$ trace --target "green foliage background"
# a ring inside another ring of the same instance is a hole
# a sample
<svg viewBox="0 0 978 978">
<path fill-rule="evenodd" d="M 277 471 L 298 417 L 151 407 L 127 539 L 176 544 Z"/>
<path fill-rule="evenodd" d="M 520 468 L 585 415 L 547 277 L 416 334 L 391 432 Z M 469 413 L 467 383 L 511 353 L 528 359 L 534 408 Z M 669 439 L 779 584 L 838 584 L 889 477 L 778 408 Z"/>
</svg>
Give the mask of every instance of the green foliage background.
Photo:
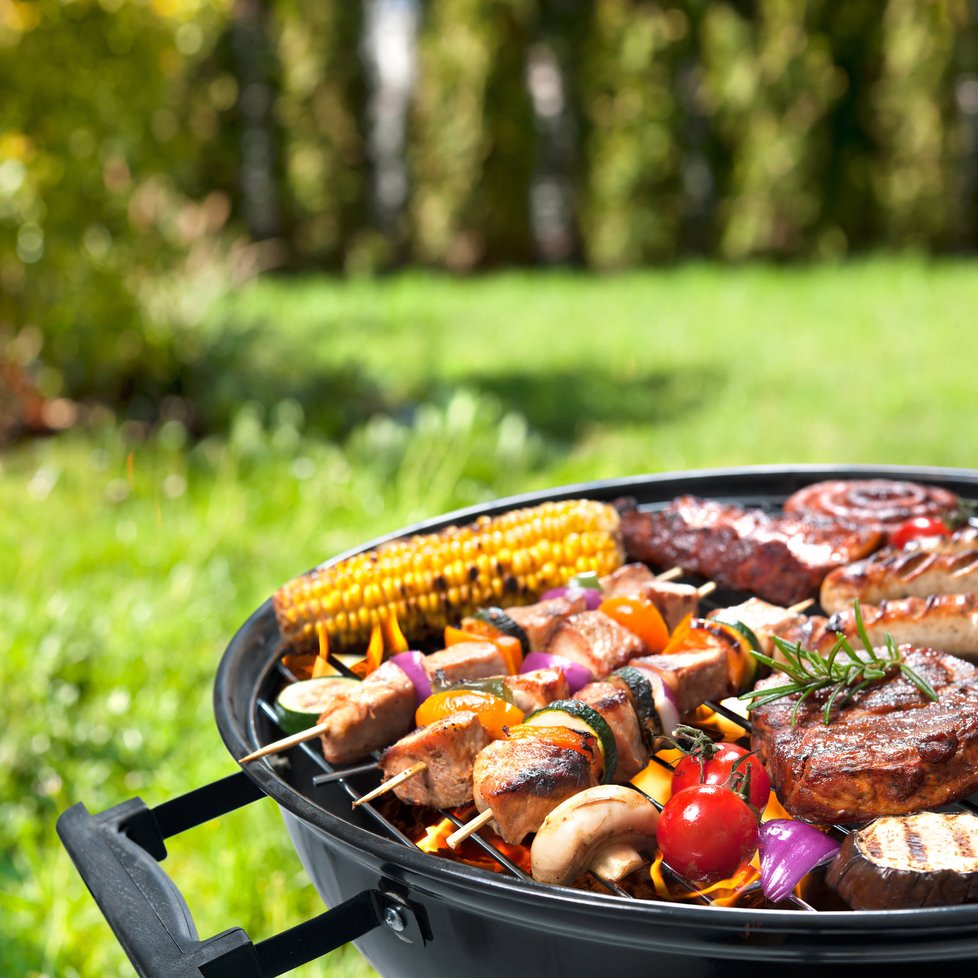
<svg viewBox="0 0 978 978">
<path fill-rule="evenodd" d="M 183 395 L 184 375 L 213 347 L 200 319 L 211 298 L 268 268 L 371 272 L 410 262 L 462 271 L 536 261 L 528 197 L 535 169 L 545 152 L 525 84 L 528 55 L 549 50 L 563 68 L 568 127 L 560 165 L 570 187 L 571 254 L 594 270 L 624 269 L 704 254 L 726 260 L 826 258 L 880 248 L 973 252 L 978 242 L 978 19 L 966 0 L 626 0 L 427 0 L 422 4 L 406 151 L 411 186 L 400 220 L 381 229 L 373 224 L 367 147 L 368 89 L 359 47 L 366 17 L 361 3 L 326 4 L 289 0 L 0 0 L 0 358 L 34 365 L 43 392 L 122 403 L 137 417 L 163 394 Z M 264 191 L 254 190 L 255 117 L 265 120 Z M 264 230 L 252 212 L 261 193 L 268 198 Z"/>
</svg>

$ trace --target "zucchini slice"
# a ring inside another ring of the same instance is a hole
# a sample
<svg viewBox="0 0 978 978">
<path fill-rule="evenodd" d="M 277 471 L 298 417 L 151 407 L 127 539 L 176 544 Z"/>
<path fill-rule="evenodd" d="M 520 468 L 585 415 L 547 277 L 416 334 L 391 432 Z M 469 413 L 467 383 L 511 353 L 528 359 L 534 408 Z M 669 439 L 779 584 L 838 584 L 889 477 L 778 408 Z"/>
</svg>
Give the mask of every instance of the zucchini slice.
<svg viewBox="0 0 978 978">
<path fill-rule="evenodd" d="M 336 696 L 353 688 L 360 682 L 356 679 L 342 676 L 324 676 L 296 682 L 284 687 L 276 699 L 275 710 L 279 725 L 286 733 L 297 733 L 315 725 L 320 715 Z"/>
<path fill-rule="evenodd" d="M 561 726 L 591 734 L 596 738 L 603 760 L 602 783 L 610 783 L 613 779 L 617 761 L 617 752 L 614 735 L 606 720 L 590 706 L 578 700 L 558 700 L 524 718 L 524 724 L 534 726 Z"/>
<path fill-rule="evenodd" d="M 656 707 L 653 688 L 649 679 L 634 667 L 625 666 L 611 674 L 621 681 L 629 691 L 644 740 L 651 754 L 656 738 L 664 734 L 662 720 Z"/>
</svg>

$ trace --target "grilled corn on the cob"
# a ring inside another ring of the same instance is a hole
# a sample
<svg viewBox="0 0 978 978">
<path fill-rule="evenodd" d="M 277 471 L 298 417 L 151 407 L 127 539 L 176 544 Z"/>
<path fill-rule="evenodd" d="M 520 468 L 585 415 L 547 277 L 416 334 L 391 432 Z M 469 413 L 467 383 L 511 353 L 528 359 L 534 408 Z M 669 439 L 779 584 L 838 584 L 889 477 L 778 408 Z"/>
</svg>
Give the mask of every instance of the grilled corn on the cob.
<svg viewBox="0 0 978 978">
<path fill-rule="evenodd" d="M 396 540 L 333 565 L 320 567 L 282 586 L 273 597 L 280 632 L 287 643 L 298 649 L 317 649 L 316 623 L 324 621 L 331 643 L 338 648 L 363 648 L 374 624 L 394 614 L 403 632 L 413 640 L 432 635 L 481 607 L 493 604 L 519 605 L 534 601 L 545 590 L 563 585 L 576 573 L 591 570 L 603 576 L 623 563 L 618 514 L 613 507 L 590 499 L 542 503 L 494 517 L 481 517 L 472 524 Z"/>
</svg>

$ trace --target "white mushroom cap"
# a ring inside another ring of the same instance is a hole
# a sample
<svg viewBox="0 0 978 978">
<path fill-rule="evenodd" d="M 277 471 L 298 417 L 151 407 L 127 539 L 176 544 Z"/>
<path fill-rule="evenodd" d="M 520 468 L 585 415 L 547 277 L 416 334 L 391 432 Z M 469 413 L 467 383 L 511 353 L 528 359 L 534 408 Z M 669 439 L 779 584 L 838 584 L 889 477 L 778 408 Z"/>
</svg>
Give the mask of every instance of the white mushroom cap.
<svg viewBox="0 0 978 978">
<path fill-rule="evenodd" d="M 567 799 L 551 811 L 538 831 L 531 846 L 531 871 L 534 879 L 551 884 L 568 884 L 588 869 L 602 866 L 620 879 L 643 862 L 638 852 L 655 850 L 658 812 L 650 800 L 634 789 L 620 785 L 602 785 L 581 791 Z M 611 870 L 612 865 L 619 867 L 618 872 Z"/>
</svg>

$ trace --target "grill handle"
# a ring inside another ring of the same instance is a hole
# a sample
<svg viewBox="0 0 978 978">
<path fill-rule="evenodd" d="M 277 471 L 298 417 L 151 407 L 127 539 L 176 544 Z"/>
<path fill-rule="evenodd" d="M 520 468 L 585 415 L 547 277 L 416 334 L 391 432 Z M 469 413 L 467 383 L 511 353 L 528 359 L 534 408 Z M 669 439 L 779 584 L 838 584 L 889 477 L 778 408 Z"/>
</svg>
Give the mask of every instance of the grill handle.
<svg viewBox="0 0 978 978">
<path fill-rule="evenodd" d="M 255 945 L 241 928 L 231 928 L 201 942 L 184 897 L 158 863 L 167 856 L 165 839 L 266 796 L 243 770 L 150 809 L 137 797 L 92 816 L 81 802 L 63 812 L 57 822 L 58 835 L 140 978 L 271 978 L 298 967 L 385 924 L 406 942 L 421 937 L 414 908 L 395 896 L 370 888 L 325 913 Z"/>
</svg>

